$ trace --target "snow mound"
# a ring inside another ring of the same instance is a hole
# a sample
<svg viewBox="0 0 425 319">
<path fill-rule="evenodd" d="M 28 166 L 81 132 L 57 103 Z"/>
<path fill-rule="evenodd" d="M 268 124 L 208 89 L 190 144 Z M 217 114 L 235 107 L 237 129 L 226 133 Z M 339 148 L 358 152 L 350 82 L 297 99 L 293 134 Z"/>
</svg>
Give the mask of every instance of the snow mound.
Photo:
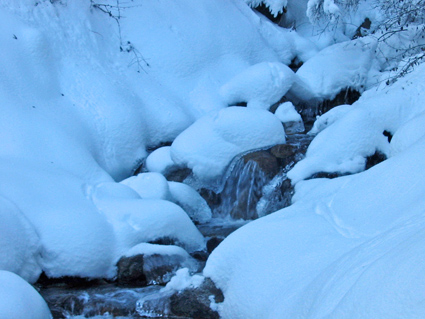
<svg viewBox="0 0 425 319">
<path fill-rule="evenodd" d="M 301 197 L 292 206 L 248 224 L 230 235 L 213 251 L 204 270 L 204 275 L 211 278 L 224 292 L 225 300 L 219 307 L 221 318 L 347 318 L 369 318 L 403 317 L 416 318 L 423 309 L 424 265 L 419 261 L 424 252 L 423 244 L 425 219 L 423 190 L 425 186 L 425 172 L 419 168 L 425 164 L 423 154 L 425 139 L 423 138 L 411 147 L 367 171 L 356 175 L 328 180 L 311 180 L 299 183 L 297 191 L 309 196 Z"/>
<path fill-rule="evenodd" d="M 425 69 L 425 65 L 419 65 L 416 70 L 387 89 L 378 91 L 374 89 L 365 92 L 358 101 L 351 106 L 342 106 L 319 118 L 316 130 L 321 130 L 307 149 L 306 158 L 297 163 L 287 175 L 294 183 L 309 177 L 313 174 L 321 171 L 328 172 L 354 173 L 364 170 L 365 157 L 373 155 L 377 150 L 388 156 L 390 155 L 390 145 L 384 131 L 396 134 L 400 128 L 400 137 L 396 138 L 393 148 L 403 144 L 409 145 L 421 136 L 420 124 L 425 102 L 421 73 Z M 418 128 L 414 135 L 404 134 L 404 130 L 410 130 L 409 126 L 414 126 Z M 419 115 L 417 120 L 411 120 Z M 402 128 L 405 123 L 406 127 Z"/>
<path fill-rule="evenodd" d="M 46 303 L 37 291 L 33 287 L 20 277 L 8 271 L 0 270 L 0 318 L 9 319 L 15 318 L 38 319 L 49 319 L 53 318 Z"/>
<path fill-rule="evenodd" d="M 167 180 L 162 174 L 158 173 L 150 172 L 152 173 L 141 173 L 136 176 L 133 176 L 122 181 L 121 183 L 131 188 L 137 192 L 141 198 L 146 199 L 162 199 L 167 200 L 171 197 Z"/>
<path fill-rule="evenodd" d="M 190 186 L 183 183 L 173 182 L 168 182 L 169 188 L 171 195 L 171 201 L 182 207 L 192 220 L 199 223 L 205 223 L 209 221 L 212 217 L 212 212 L 204 198 L 202 198 L 198 192 Z"/>
<path fill-rule="evenodd" d="M 284 125 L 286 135 L 287 134 L 293 134 L 297 133 L 304 132 L 305 129 L 303 121 L 300 114 L 296 110 L 294 106 L 291 102 L 286 102 L 279 105 L 275 112 L 275 114 Z"/>
<path fill-rule="evenodd" d="M 130 188 L 118 183 L 110 183 L 110 185 L 101 184 L 91 190 L 90 195 L 93 202 L 96 206 L 105 216 L 114 229 L 117 245 L 114 251 L 116 260 L 131 248 L 141 243 L 153 241 L 167 237 L 174 240 L 185 249 L 190 252 L 203 249 L 205 245 L 203 237 L 185 212 L 177 205 L 168 201 L 153 199 L 140 199 L 138 195 Z M 132 192 L 125 196 L 121 196 L 126 192 L 121 188 L 127 188 Z M 117 191 L 117 197 L 112 196 L 114 187 Z M 105 196 L 105 188 L 107 191 L 107 196 Z M 135 193 L 137 197 L 133 197 Z"/>
<path fill-rule="evenodd" d="M 425 112 L 420 114 L 404 124 L 396 131 L 390 143 L 390 155 L 393 156 L 397 154 L 402 152 L 419 140 L 425 135 Z"/>
<path fill-rule="evenodd" d="M 256 109 L 240 107 L 229 107 L 216 113 L 205 116 L 196 122 L 177 137 L 171 147 L 171 157 L 176 164 L 186 166 L 192 169 L 195 176 L 204 181 L 210 181 L 220 177 L 231 160 L 237 155 L 252 149 L 265 147 L 277 144 L 285 143 L 285 134 L 281 123 L 276 116 L 267 111 Z"/>
<path fill-rule="evenodd" d="M 147 157 L 145 162 L 147 170 L 151 172 L 155 172 L 160 173 L 164 175 L 172 169 L 176 165 L 171 158 L 170 152 L 171 146 L 164 146 L 166 147 L 161 147 L 155 150 Z"/>
<path fill-rule="evenodd" d="M 376 43 L 367 39 L 359 39 L 357 40 L 344 42 L 332 45 L 324 49 L 303 64 L 296 73 L 295 84 L 289 92 L 301 100 L 317 99 L 316 100 L 332 99 L 343 90 L 350 88 L 361 92 L 365 90 L 368 77 L 367 77 L 373 61 Z"/>
<path fill-rule="evenodd" d="M 279 63 L 263 62 L 250 67 L 234 77 L 220 88 L 220 94 L 224 100 L 229 105 L 233 105 L 239 102 L 247 102 L 248 107 L 264 109 L 269 109 L 271 105 L 279 101 L 291 87 L 294 80 L 294 73 L 290 68 L 283 64 Z"/>
<path fill-rule="evenodd" d="M 176 274 L 170 281 L 161 291 L 162 292 L 177 291 L 181 291 L 189 287 L 196 288 L 200 287 L 203 282 L 205 278 L 203 276 L 199 275 L 195 275 L 191 276 L 188 268 L 182 268 L 177 271 Z"/>
<path fill-rule="evenodd" d="M 40 256 L 40 247 L 39 243 L 40 239 L 34 229 L 18 208 L 5 198 L 0 197 L 0 216 L 1 221 L 0 226 L 0 256 L 2 256 L 0 260 L 0 269 L 13 272 L 30 282 L 35 282 L 41 273 L 41 269 L 38 263 Z"/>
</svg>

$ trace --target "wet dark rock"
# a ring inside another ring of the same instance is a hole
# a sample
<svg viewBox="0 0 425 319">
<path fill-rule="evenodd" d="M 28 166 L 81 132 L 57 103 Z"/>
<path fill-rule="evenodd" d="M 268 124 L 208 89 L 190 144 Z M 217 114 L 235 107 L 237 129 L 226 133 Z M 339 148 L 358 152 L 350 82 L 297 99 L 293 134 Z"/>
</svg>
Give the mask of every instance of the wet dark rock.
<svg viewBox="0 0 425 319">
<path fill-rule="evenodd" d="M 162 285 L 167 283 L 172 277 L 178 269 L 187 267 L 194 271 L 198 271 L 200 266 L 197 261 L 187 256 L 176 254 L 156 254 L 146 255 L 141 254 L 129 257 L 124 256 L 117 262 L 117 285 L 125 287 L 142 287 L 148 285 Z"/>
<path fill-rule="evenodd" d="M 196 251 L 190 254 L 193 258 L 194 258 L 199 261 L 204 262 L 208 259 L 209 253 L 205 251 Z"/>
<path fill-rule="evenodd" d="M 278 24 L 283 14 L 284 13 L 280 13 L 276 15 L 276 16 L 271 13 L 269 7 L 262 3 L 254 8 L 253 9 L 266 17 L 271 21 L 277 24 Z M 285 12 L 287 11 L 284 8 Z"/>
<path fill-rule="evenodd" d="M 183 182 L 192 172 L 193 171 L 189 168 L 180 168 L 176 167 L 170 169 L 169 172 L 164 172 L 164 175 L 168 181 L 181 182 Z"/>
<path fill-rule="evenodd" d="M 297 72 L 299 68 L 303 65 L 303 62 L 296 58 L 294 59 L 293 59 L 288 67 L 292 70 L 292 71 Z"/>
<path fill-rule="evenodd" d="M 211 237 L 207 242 L 207 250 L 210 255 L 211 253 L 224 239 L 223 237 Z"/>
<path fill-rule="evenodd" d="M 385 130 L 383 133 L 383 135 L 387 137 L 388 138 L 388 142 L 391 142 L 393 136 L 390 132 Z"/>
<path fill-rule="evenodd" d="M 147 286 L 147 280 L 146 276 L 144 272 L 144 255 L 137 255 L 135 256 L 127 257 L 123 257 L 118 261 L 117 266 L 117 284 L 121 286 L 138 287 Z"/>
<path fill-rule="evenodd" d="M 366 170 L 386 160 L 387 158 L 387 156 L 381 152 L 377 151 L 374 154 L 366 158 L 366 162 L 365 169 Z"/>
<path fill-rule="evenodd" d="M 106 282 L 102 279 L 90 279 L 78 277 L 65 276 L 63 277 L 53 278 L 49 277 L 43 272 L 40 276 L 38 280 L 34 285 L 39 288 L 53 286 L 57 287 L 72 288 L 87 288 L 103 284 Z"/>
<path fill-rule="evenodd" d="M 256 151 L 246 154 L 243 158 L 245 164 L 250 161 L 254 162 L 258 165 L 258 169 L 259 169 L 270 179 L 274 177 L 278 172 L 279 168 L 277 160 L 275 156 L 266 151 Z"/>
<path fill-rule="evenodd" d="M 215 192 L 211 190 L 205 188 L 201 188 L 199 191 L 199 193 L 205 200 L 210 208 L 213 209 L 220 205 L 221 203 L 221 196 Z"/>
<path fill-rule="evenodd" d="M 174 238 L 166 237 L 162 237 L 155 240 L 149 242 L 147 242 L 151 244 L 164 245 L 176 245 L 176 240 Z"/>
<path fill-rule="evenodd" d="M 352 39 L 354 39 L 365 36 L 367 35 L 371 27 L 372 22 L 371 21 L 367 16 L 365 19 L 359 27 L 357 28 L 355 33 Z"/>
<path fill-rule="evenodd" d="M 361 94 L 356 90 L 349 88 L 347 88 L 343 90 L 338 94 L 337 94 L 335 98 L 331 100 L 327 100 L 320 103 L 317 109 L 317 115 L 321 115 L 327 112 L 331 109 L 337 106 L 345 104 L 351 105 L 352 104 L 360 98 Z"/>
<path fill-rule="evenodd" d="M 68 318 L 71 316 L 78 316 L 82 315 L 86 317 L 108 314 L 115 316 L 132 316 L 136 314 L 136 304 L 138 300 L 145 295 L 160 290 L 156 287 L 136 288 L 128 288 L 124 289 L 111 284 L 107 284 L 85 289 L 81 288 L 69 288 L 51 287 L 41 290 L 40 293 L 46 301 L 50 309 L 54 319 Z"/>
<path fill-rule="evenodd" d="M 280 165 L 280 166 L 284 167 L 288 165 L 289 165 L 295 161 L 295 156 L 297 151 L 297 147 L 293 145 L 287 144 L 281 144 L 275 146 L 270 149 L 270 153 L 277 159 Z"/>
<path fill-rule="evenodd" d="M 224 297 L 222 293 L 209 278 L 206 278 L 201 286 L 197 288 L 189 288 L 177 293 L 173 294 L 170 299 L 170 309 L 172 314 L 188 318 L 199 319 L 219 319 L 218 313 L 210 308 L 211 301 L 210 296 L 213 296 L 215 302 L 219 303 L 224 301 Z"/>
<path fill-rule="evenodd" d="M 311 179 L 322 178 L 332 179 L 347 175 L 349 175 L 348 173 L 332 172 L 319 172 L 310 176 L 307 180 Z"/>
</svg>

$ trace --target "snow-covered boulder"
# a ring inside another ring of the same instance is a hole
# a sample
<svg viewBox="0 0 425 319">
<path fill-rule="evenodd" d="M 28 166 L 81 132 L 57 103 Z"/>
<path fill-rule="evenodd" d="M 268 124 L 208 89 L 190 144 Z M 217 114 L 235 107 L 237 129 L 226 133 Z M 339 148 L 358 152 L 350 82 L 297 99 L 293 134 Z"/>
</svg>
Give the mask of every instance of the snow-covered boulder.
<svg viewBox="0 0 425 319">
<path fill-rule="evenodd" d="M 136 176 L 132 176 L 120 182 L 123 184 L 131 188 L 137 192 L 141 198 L 146 199 L 160 199 L 167 200 L 171 198 L 168 183 L 166 179 L 162 174 L 158 173 L 151 172 L 149 173 L 141 173 Z"/>
<path fill-rule="evenodd" d="M 275 114 L 284 125 L 286 134 L 293 134 L 303 132 L 305 130 L 303 121 L 300 114 L 296 110 L 294 106 L 291 102 L 286 102 L 279 105 L 275 112 Z"/>
<path fill-rule="evenodd" d="M 353 41 L 348 41 L 332 45 L 324 49 L 303 64 L 296 73 L 295 82 L 290 91 L 290 94 L 303 101 L 332 99 L 343 90 L 350 88 L 361 92 L 365 90 L 367 82 L 369 70 L 371 69 L 376 43 L 369 39 L 360 39 Z"/>
<path fill-rule="evenodd" d="M 230 107 L 213 114 L 208 115 L 200 119 L 178 136 L 171 146 L 171 157 L 177 164 L 188 166 L 199 179 L 206 181 L 210 181 L 220 177 L 231 160 L 237 155 L 252 149 L 270 146 L 277 144 L 281 144 L 285 142 L 285 136 L 283 126 L 276 116 L 267 111 L 263 110 L 240 107 Z"/>
<path fill-rule="evenodd" d="M 209 221 L 212 216 L 212 212 L 204 198 L 202 198 L 197 191 L 188 185 L 183 183 L 173 182 L 168 182 L 169 188 L 171 195 L 171 201 L 182 207 L 192 220 L 199 223 L 205 223 Z"/>
<path fill-rule="evenodd" d="M 106 218 L 113 228 L 116 242 L 116 247 L 113 251 L 116 260 L 135 245 L 146 242 L 150 242 L 165 238 L 170 238 L 190 252 L 203 249 L 205 245 L 203 237 L 183 209 L 175 204 L 168 201 L 155 199 L 140 199 L 137 193 L 130 188 L 119 183 L 108 183 L 111 185 L 100 184 L 91 191 L 90 198 L 99 210 Z M 117 196 L 113 196 L 112 189 L 116 190 Z M 108 192 L 108 196 L 105 196 L 105 188 Z"/>
<path fill-rule="evenodd" d="M 248 107 L 264 109 L 269 109 L 271 105 L 279 101 L 287 92 L 291 87 L 294 80 L 294 74 L 292 70 L 284 64 L 280 63 L 263 62 L 250 67 L 234 77 L 220 88 L 220 94 L 225 102 L 229 105 L 234 105 L 239 102 L 246 102 Z"/>
<path fill-rule="evenodd" d="M 145 163 L 146 167 L 149 172 L 155 172 L 160 173 L 164 175 L 172 169 L 176 165 L 171 158 L 170 153 L 170 146 L 165 146 L 157 149 L 152 152 L 146 159 Z"/>
<path fill-rule="evenodd" d="M 46 303 L 37 291 L 23 279 L 17 275 L 8 271 L 0 270 L 0 318 L 9 319 L 15 318 L 36 319 L 49 319 L 53 318 Z"/>
<path fill-rule="evenodd" d="M 128 286 L 139 286 L 158 284 L 164 284 L 170 281 L 178 269 L 183 268 L 190 269 L 191 272 L 197 272 L 199 267 L 198 262 L 189 255 L 183 248 L 170 245 L 159 245 L 143 243 L 132 248 L 121 257 L 117 264 L 118 271 L 117 274 L 117 280 L 118 284 Z"/>
<path fill-rule="evenodd" d="M 35 230 L 27 219 L 17 207 L 7 199 L 0 197 L 0 249 L 0 269 L 13 272 L 30 282 L 35 282 L 38 278 L 42 271 L 39 264 L 40 252 L 40 239 Z"/>
</svg>

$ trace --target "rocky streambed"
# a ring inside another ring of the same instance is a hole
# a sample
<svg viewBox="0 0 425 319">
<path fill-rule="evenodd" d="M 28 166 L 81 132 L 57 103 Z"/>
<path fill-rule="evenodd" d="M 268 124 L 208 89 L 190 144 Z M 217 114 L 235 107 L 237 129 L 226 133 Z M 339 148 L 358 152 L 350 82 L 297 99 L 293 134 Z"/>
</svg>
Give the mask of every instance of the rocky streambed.
<svg viewBox="0 0 425 319">
<path fill-rule="evenodd" d="M 307 134 L 299 134 L 287 135 L 287 143 L 266 149 L 256 150 L 241 155 L 234 159 L 223 179 L 222 189 L 215 191 L 205 188 L 198 190 L 212 209 L 213 217 L 210 222 L 196 225 L 207 241 L 207 250 L 196 252 L 186 256 L 179 253 L 169 254 L 138 255 L 121 259 L 117 264 L 118 272 L 117 278 L 113 281 L 97 280 L 91 281 L 75 278 L 48 279 L 43 275 L 37 283 L 36 287 L 48 303 L 54 318 L 137 318 L 143 317 L 158 318 L 218 318 L 218 314 L 210 308 L 211 302 L 219 303 L 225 298 L 208 278 L 199 287 L 176 291 L 164 291 L 163 287 L 175 274 L 178 269 L 187 269 L 190 274 L 201 273 L 209 254 L 231 233 L 248 222 L 289 205 L 293 192 L 290 181 L 286 177 L 286 172 L 303 157 L 312 137 Z M 153 244 L 166 245 L 175 244 L 171 239 L 165 239 Z"/>
</svg>

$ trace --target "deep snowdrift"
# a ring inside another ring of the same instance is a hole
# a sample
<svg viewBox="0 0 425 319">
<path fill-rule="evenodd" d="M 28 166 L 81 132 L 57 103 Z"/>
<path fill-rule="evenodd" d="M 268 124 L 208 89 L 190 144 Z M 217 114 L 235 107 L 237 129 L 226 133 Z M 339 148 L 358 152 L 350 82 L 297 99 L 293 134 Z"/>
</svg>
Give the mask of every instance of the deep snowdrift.
<svg viewBox="0 0 425 319">
<path fill-rule="evenodd" d="M 339 117 L 330 121 L 328 126 L 313 141 L 304 160 L 300 162 L 288 174 L 295 182 L 300 181 L 296 186 L 295 205 L 249 224 L 229 236 L 210 256 L 204 274 L 212 278 L 224 292 L 225 300 L 220 307 L 220 314 L 225 318 L 378 318 L 421 317 L 424 309 L 424 269 L 423 226 L 425 222 L 424 205 L 425 174 L 424 169 L 425 136 L 418 131 L 413 138 L 406 127 L 417 128 L 423 116 L 425 91 L 423 76 L 425 65 L 421 65 L 411 74 L 386 90 L 370 90 L 346 112 L 332 112 Z M 322 170 L 343 171 L 358 157 L 359 163 L 354 169 L 359 170 L 364 163 L 364 157 L 374 152 L 376 147 L 388 152 L 394 142 L 396 151 L 391 158 L 365 172 L 334 179 L 300 180 Z M 383 130 L 391 131 L 397 138 L 389 144 Z"/>
<path fill-rule="evenodd" d="M 5 231 L 1 241 L 1 268 L 15 272 L 32 283 L 43 270 L 49 276 L 114 277 L 114 264 L 121 254 L 137 244 L 166 236 L 172 237 L 189 251 L 204 248 L 204 240 L 188 216 L 198 221 L 208 221 L 211 213 L 199 197 L 176 184 L 161 186 L 171 194 L 160 195 L 161 182 L 152 183 L 157 194 L 147 195 L 133 191 L 130 185 L 115 183 L 130 176 L 147 156 L 146 147 L 172 141 L 199 118 L 216 113 L 227 105 L 219 91 L 224 84 L 253 65 L 272 62 L 291 73 L 281 62 L 287 63 L 303 50 L 297 48 L 295 32 L 283 32 L 255 14 L 247 5 L 238 0 L 192 1 L 168 2 L 164 1 L 122 4 L 121 12 L 109 7 L 120 23 L 85 0 L 67 1 L 5 0 L 0 3 L 0 38 L 2 45 L 0 56 L 0 135 L 0 187 L 2 222 Z M 256 148 L 284 141 L 284 133 L 277 118 L 268 113 L 255 118 L 262 110 L 250 110 L 246 138 L 256 138 Z M 221 133 L 231 143 L 217 145 L 227 157 L 220 161 L 220 170 L 238 153 L 248 149 L 250 145 L 238 146 L 238 137 L 233 141 L 229 136 L 238 134 L 244 123 L 232 128 L 228 122 Z M 276 97 L 284 93 L 290 82 L 281 81 L 269 92 Z M 270 76 L 256 81 L 259 86 L 270 85 Z M 271 37 L 284 39 L 271 47 Z M 236 83 L 243 91 L 245 85 Z"/>
<path fill-rule="evenodd" d="M 115 262 L 124 254 L 154 251 L 145 243 L 169 236 L 181 247 L 171 248 L 182 255 L 205 248 L 205 240 L 192 221 L 207 222 L 212 215 L 204 200 L 188 185 L 167 182 L 163 175 L 171 169 L 189 167 L 203 184 L 218 180 L 233 157 L 243 152 L 285 142 L 285 133 L 281 122 L 298 119 L 291 104 L 278 109 L 277 116 L 266 111 L 285 94 L 304 102 L 332 98 L 345 87 L 366 91 L 356 104 L 340 106 L 318 119 L 311 133 L 317 134 L 305 157 L 288 174 L 296 188 L 293 206 L 251 223 L 231 235 L 211 254 L 204 272 L 224 291 L 225 302 L 217 306 L 223 318 L 317 318 L 330 317 L 379 318 L 420 317 L 424 308 L 423 226 L 424 222 L 424 115 L 425 109 L 423 65 L 387 89 L 373 88 L 382 72 L 392 68 L 380 54 L 395 55 L 391 48 L 366 38 L 349 42 L 366 11 L 339 16 L 354 23 L 318 34 L 305 11 L 318 1 L 273 0 L 265 1 L 274 13 L 288 9 L 282 25 L 297 26 L 297 31 L 281 29 L 247 7 L 262 2 L 254 0 L 230 0 L 130 1 L 119 9 L 106 6 L 112 17 L 86 0 L 65 1 L 3 0 L 0 4 L 0 112 L 0 270 L 1 313 L 8 311 L 8 299 L 16 306 L 21 295 L 42 319 L 50 316 L 39 296 L 10 271 L 33 283 L 43 270 L 48 276 L 115 277 Z M 181 270 L 169 289 L 200 284 L 202 276 L 189 277 L 188 270 Z M 390 158 L 364 173 L 365 158 L 379 150 Z M 151 172 L 129 178 L 149 154 L 145 149 L 173 142 L 149 155 L 145 167 Z M 359 173 L 334 179 L 304 180 L 317 172 Z M 326 1 L 325 14 L 335 15 L 342 11 L 334 1 Z M 292 61 L 305 63 L 295 74 L 287 67 Z M 232 106 L 247 101 L 248 108 Z M 383 131 L 394 134 L 391 143 Z"/>
</svg>

